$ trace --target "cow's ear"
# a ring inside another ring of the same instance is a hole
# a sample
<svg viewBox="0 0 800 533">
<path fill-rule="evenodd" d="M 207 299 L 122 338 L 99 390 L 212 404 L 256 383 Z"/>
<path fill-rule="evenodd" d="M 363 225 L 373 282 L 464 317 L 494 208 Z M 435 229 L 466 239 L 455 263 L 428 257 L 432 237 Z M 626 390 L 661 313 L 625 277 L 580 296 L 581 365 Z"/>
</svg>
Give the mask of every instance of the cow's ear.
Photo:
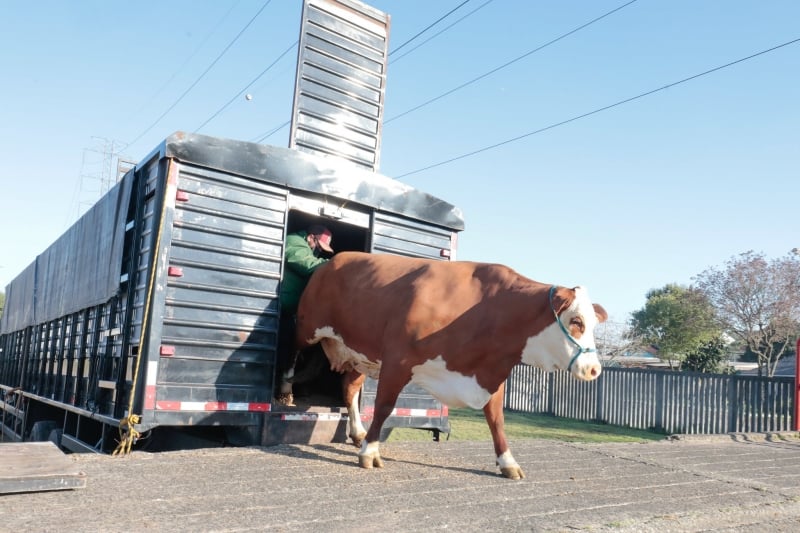
<svg viewBox="0 0 800 533">
<path fill-rule="evenodd" d="M 608 317 L 608 315 L 606 311 L 601 305 L 597 304 L 593 304 L 594 309 L 599 323 L 602 323 L 606 321 Z"/>
</svg>

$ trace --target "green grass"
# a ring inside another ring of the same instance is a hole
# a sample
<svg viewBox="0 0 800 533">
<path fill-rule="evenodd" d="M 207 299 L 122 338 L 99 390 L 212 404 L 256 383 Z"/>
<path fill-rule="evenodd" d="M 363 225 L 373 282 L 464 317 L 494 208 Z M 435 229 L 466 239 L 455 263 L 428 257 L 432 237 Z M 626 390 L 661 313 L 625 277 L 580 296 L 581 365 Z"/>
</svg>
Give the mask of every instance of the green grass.
<svg viewBox="0 0 800 533">
<path fill-rule="evenodd" d="M 549 416 L 505 411 L 505 431 L 508 439 L 548 439 L 572 442 L 598 443 L 617 442 L 645 442 L 665 439 L 665 434 L 655 432 Z M 491 435 L 481 410 L 463 409 L 449 409 L 449 417 L 451 428 L 450 440 L 472 441 L 491 440 Z M 389 442 L 398 441 L 423 441 L 432 439 L 429 431 L 395 428 L 389 438 Z M 448 438 L 443 434 L 442 439 Z"/>
</svg>

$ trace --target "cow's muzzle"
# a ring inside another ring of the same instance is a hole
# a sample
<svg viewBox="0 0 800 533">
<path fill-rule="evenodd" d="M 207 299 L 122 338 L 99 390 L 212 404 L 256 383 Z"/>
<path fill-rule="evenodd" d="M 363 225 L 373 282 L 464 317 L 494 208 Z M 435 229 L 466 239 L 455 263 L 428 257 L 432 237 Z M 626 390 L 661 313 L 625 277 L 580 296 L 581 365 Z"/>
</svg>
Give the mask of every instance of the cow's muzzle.
<svg viewBox="0 0 800 533">
<path fill-rule="evenodd" d="M 580 380 L 589 381 L 593 380 L 599 377 L 602 371 L 602 367 L 595 355 L 590 357 L 586 357 L 581 360 L 579 360 L 571 370 L 571 374 Z"/>
</svg>

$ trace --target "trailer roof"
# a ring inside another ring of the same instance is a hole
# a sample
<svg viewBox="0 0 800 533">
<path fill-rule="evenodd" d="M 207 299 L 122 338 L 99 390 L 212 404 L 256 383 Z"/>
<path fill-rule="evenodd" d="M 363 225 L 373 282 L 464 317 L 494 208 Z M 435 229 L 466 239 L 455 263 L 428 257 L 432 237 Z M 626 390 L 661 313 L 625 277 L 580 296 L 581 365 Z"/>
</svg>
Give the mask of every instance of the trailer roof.
<svg viewBox="0 0 800 533">
<path fill-rule="evenodd" d="M 330 198 L 339 198 L 343 203 L 355 203 L 439 225 L 457 231 L 464 230 L 464 220 L 460 209 L 445 201 L 394 179 L 361 168 L 337 158 L 311 154 L 292 149 L 183 132 L 176 132 L 165 139 L 156 150 L 161 157 L 170 157 L 188 163 L 234 173 L 273 184 L 283 185 L 289 188 L 322 194 Z M 144 160 L 142 165 L 153 158 L 154 152 Z"/>
</svg>

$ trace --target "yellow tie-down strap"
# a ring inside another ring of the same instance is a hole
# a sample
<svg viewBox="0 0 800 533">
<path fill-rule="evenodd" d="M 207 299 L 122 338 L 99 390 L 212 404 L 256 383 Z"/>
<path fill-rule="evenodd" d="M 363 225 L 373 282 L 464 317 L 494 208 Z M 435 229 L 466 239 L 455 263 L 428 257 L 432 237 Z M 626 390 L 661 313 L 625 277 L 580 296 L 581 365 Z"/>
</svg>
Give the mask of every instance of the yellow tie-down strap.
<svg viewBox="0 0 800 533">
<path fill-rule="evenodd" d="M 140 432 L 133 427 L 141 421 L 139 415 L 133 414 L 124 418 L 120 422 L 119 431 L 120 439 L 116 448 L 112 454 L 112 456 L 129 454 L 133 445 L 138 439 L 140 436 Z"/>
</svg>

